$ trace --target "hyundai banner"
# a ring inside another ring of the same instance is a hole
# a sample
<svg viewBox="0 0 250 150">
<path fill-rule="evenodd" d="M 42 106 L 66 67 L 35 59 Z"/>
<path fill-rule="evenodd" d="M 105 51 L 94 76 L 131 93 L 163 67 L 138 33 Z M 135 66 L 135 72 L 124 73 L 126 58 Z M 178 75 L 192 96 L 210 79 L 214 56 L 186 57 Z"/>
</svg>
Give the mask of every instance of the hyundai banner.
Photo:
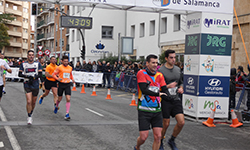
<svg viewBox="0 0 250 150">
<path fill-rule="evenodd" d="M 184 94 L 188 94 L 192 95 L 197 96 L 198 80 L 198 76 L 190 75 L 184 75 L 183 80 L 183 86 Z"/>
<path fill-rule="evenodd" d="M 210 76 L 199 76 L 199 96 L 205 96 L 224 97 L 228 97 L 229 95 L 229 83 L 230 77 L 226 77 Z"/>
</svg>

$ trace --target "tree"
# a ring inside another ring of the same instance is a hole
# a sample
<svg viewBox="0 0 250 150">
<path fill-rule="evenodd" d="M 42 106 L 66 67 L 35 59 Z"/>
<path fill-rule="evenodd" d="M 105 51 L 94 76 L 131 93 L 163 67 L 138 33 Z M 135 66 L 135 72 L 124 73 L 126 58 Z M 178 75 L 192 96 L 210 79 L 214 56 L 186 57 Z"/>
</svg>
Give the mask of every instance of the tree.
<svg viewBox="0 0 250 150">
<path fill-rule="evenodd" d="M 165 57 L 165 53 L 163 51 L 163 53 L 159 55 L 159 60 L 161 64 L 164 64 L 166 62 Z"/>
<path fill-rule="evenodd" d="M 14 15 L 10 14 L 0 14 L 0 48 L 1 50 L 4 46 L 8 46 L 10 45 L 9 40 L 10 38 L 7 31 L 8 31 L 8 27 L 5 24 L 10 22 L 14 20 L 14 17 L 11 17 Z"/>
</svg>

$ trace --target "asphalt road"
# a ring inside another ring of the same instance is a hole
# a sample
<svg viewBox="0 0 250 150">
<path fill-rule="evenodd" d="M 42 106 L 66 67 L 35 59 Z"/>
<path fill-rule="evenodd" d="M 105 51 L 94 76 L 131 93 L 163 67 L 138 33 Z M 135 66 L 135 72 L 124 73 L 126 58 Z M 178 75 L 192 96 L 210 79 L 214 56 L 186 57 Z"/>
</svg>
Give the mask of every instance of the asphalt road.
<svg viewBox="0 0 250 150">
<path fill-rule="evenodd" d="M 81 89 L 78 87 L 76 92 L 72 92 L 70 115 L 72 120 L 64 121 L 65 110 L 65 97 L 60 104 L 60 109 L 57 114 L 53 114 L 53 98 L 52 94 L 45 98 L 41 105 L 37 103 L 33 116 L 33 125 L 30 126 L 26 125 L 27 114 L 26 111 L 26 101 L 22 83 L 14 82 L 7 82 L 6 88 L 7 94 L 3 96 L 0 105 L 0 112 L 1 116 L 0 127 L 0 150 L 20 149 L 25 150 L 132 150 L 134 145 L 136 145 L 136 139 L 139 135 L 137 119 L 137 111 L 135 106 L 129 106 L 133 94 L 122 91 L 111 90 L 111 94 L 112 100 L 106 100 L 107 89 L 101 88 L 96 89 L 98 96 L 90 96 L 92 92 L 92 88 L 85 88 L 87 94 L 80 94 Z M 227 124 L 219 124 L 214 128 L 209 128 L 204 126 L 199 122 L 193 121 L 187 118 L 183 130 L 176 139 L 177 147 L 181 150 L 248 150 L 250 146 L 250 124 L 245 124 L 240 128 L 232 128 Z M 141 148 L 143 150 L 150 150 L 152 146 L 153 138 L 152 132 L 150 132 L 148 139 Z M 176 121 L 172 118 L 171 124 L 167 132 L 167 139 L 171 134 Z M 170 149 L 165 139 L 165 149 Z"/>
</svg>

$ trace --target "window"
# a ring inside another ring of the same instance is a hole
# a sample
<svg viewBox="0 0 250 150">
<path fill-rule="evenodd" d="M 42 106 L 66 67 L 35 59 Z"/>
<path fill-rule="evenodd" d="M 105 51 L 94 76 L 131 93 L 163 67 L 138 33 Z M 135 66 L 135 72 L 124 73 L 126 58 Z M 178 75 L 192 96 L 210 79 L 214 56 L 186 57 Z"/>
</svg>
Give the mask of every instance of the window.
<svg viewBox="0 0 250 150">
<path fill-rule="evenodd" d="M 17 27 L 13 27 L 13 31 L 17 31 Z"/>
<path fill-rule="evenodd" d="M 13 42 L 17 42 L 17 39 L 15 38 L 13 38 Z"/>
<path fill-rule="evenodd" d="M 13 48 L 13 52 L 16 53 L 17 52 L 17 48 Z"/>
<path fill-rule="evenodd" d="M 131 28 L 131 37 L 135 37 L 135 25 L 132 25 Z"/>
<path fill-rule="evenodd" d="M 27 13 L 28 11 L 28 9 L 27 8 L 23 8 L 23 12 Z"/>
<path fill-rule="evenodd" d="M 3 4 L 2 0 L 1 2 L 0 0 L 0 6 L 4 5 Z"/>
<path fill-rule="evenodd" d="M 102 38 L 112 39 L 113 37 L 113 26 L 102 26 Z"/>
<path fill-rule="evenodd" d="M 62 46 L 64 46 L 64 39 L 62 37 Z"/>
<path fill-rule="evenodd" d="M 175 16 L 174 14 L 174 31 L 179 31 L 180 29 L 180 14 L 176 14 Z"/>
<path fill-rule="evenodd" d="M 16 20 L 17 22 L 17 17 L 16 16 L 13 17 L 15 22 Z"/>
<path fill-rule="evenodd" d="M 76 6 L 77 14 L 79 12 L 80 8 L 79 7 L 81 6 Z"/>
<path fill-rule="evenodd" d="M 73 6 L 72 13 L 73 16 L 75 12 L 75 6 Z"/>
<path fill-rule="evenodd" d="M 28 19 L 26 19 L 27 24 L 28 23 Z"/>
<path fill-rule="evenodd" d="M 58 27 L 56 23 L 56 31 L 58 31 Z"/>
<path fill-rule="evenodd" d="M 5 5 L 7 9 L 8 7 L 9 6 L 7 2 Z"/>
<path fill-rule="evenodd" d="M 145 23 L 140 23 L 140 37 L 144 37 L 145 27 Z"/>
<path fill-rule="evenodd" d="M 17 6 L 13 5 L 13 9 L 16 10 L 17 10 Z"/>
<path fill-rule="evenodd" d="M 75 30 L 72 30 L 72 42 L 74 42 L 75 32 Z"/>
<path fill-rule="evenodd" d="M 150 22 L 150 33 L 151 37 L 153 35 L 155 35 L 155 20 L 151 21 Z"/>
<path fill-rule="evenodd" d="M 80 31 L 79 30 L 75 30 L 77 31 L 77 41 L 81 40 L 80 39 Z"/>
<path fill-rule="evenodd" d="M 167 17 L 163 18 L 161 18 L 161 33 L 164 34 L 162 33 L 167 33 Z"/>
</svg>

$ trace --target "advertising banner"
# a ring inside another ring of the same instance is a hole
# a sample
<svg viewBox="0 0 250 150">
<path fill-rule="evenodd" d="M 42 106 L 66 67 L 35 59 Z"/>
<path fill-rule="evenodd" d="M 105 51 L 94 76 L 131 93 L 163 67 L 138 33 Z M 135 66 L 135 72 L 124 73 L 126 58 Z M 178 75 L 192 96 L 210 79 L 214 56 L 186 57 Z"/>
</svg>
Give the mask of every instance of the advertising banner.
<svg viewBox="0 0 250 150">
<path fill-rule="evenodd" d="M 185 40 L 185 54 L 200 54 L 200 47 L 201 39 L 200 34 L 193 34 L 189 35 L 186 35 Z"/>
<path fill-rule="evenodd" d="M 188 94 L 192 95 L 197 96 L 198 82 L 198 76 L 190 75 L 184 75 L 183 80 L 183 84 L 184 94 Z"/>
<path fill-rule="evenodd" d="M 227 35 L 211 34 L 201 34 L 201 54 L 219 55 L 222 55 L 231 56 L 231 49 L 232 41 L 232 37 L 231 35 Z"/>
<path fill-rule="evenodd" d="M 197 75 L 199 74 L 199 62 L 200 56 L 198 55 L 184 55 L 184 74 Z"/>
<path fill-rule="evenodd" d="M 229 77 L 230 75 L 231 60 L 231 56 L 224 56 L 206 55 L 200 55 L 200 64 L 199 75 L 219 76 L 224 76 Z"/>
<path fill-rule="evenodd" d="M 229 83 L 230 77 L 226 77 L 210 76 L 199 76 L 199 96 L 216 97 L 228 97 L 229 95 Z"/>
<path fill-rule="evenodd" d="M 193 13 L 195 14 L 190 14 L 187 16 L 186 23 L 186 34 L 196 34 L 201 33 L 202 17 L 202 13 Z"/>
<path fill-rule="evenodd" d="M 72 74 L 74 78 L 75 82 L 80 83 L 87 83 L 96 84 L 100 84 L 102 83 L 102 79 L 103 73 L 96 73 L 86 72 L 72 71 Z"/>
<path fill-rule="evenodd" d="M 185 94 L 183 94 L 183 98 L 182 102 L 184 114 L 189 115 L 195 117 L 196 117 L 196 113 L 197 107 L 198 98 L 197 96 L 193 96 Z"/>
<path fill-rule="evenodd" d="M 201 33 L 216 34 L 228 35 L 232 35 L 233 19 L 233 15 L 231 14 L 224 14 L 206 13 L 202 13 L 202 26 Z"/>
<path fill-rule="evenodd" d="M 233 14 L 233 0 L 216 0 L 218 1 L 210 0 L 135 0 L 136 4 L 136 6 L 141 7 L 152 7 L 169 9 L 176 10 L 183 10 L 198 11 L 211 12 L 222 13 L 226 13 Z"/>
<path fill-rule="evenodd" d="M 20 68 L 12 68 L 11 66 L 12 73 L 8 73 L 6 70 L 6 78 L 20 78 L 18 77 L 19 69 Z"/>
<path fill-rule="evenodd" d="M 216 108 L 215 113 L 215 118 L 227 118 L 228 116 L 228 112 L 229 98 L 227 97 L 199 97 L 198 100 L 198 104 L 197 117 L 209 117 L 211 112 L 212 112 L 212 109 Z"/>
</svg>

